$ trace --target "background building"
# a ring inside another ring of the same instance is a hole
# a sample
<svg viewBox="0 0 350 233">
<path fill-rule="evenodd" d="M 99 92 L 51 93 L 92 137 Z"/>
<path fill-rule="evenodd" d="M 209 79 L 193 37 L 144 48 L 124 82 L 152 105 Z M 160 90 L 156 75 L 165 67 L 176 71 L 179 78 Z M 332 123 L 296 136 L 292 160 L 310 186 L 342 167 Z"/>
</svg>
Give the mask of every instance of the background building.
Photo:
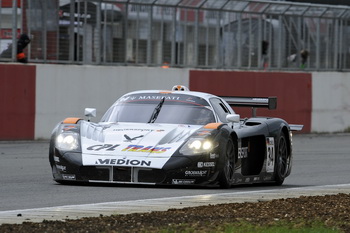
<svg viewBox="0 0 350 233">
<path fill-rule="evenodd" d="M 0 28 L 7 36 L 1 38 L 0 43 L 2 50 L 17 39 L 11 34 L 27 33 L 33 39 L 27 50 L 29 62 L 104 65 L 163 66 L 232 69 L 283 70 L 297 69 L 318 70 L 346 70 L 350 68 L 350 38 L 349 29 L 350 7 L 304 3 L 287 1 L 227 0 L 155 0 L 151 1 L 131 0 L 98 1 L 90 0 L 79 1 L 75 0 L 28 0 L 10 1 L 1 1 L 0 16 Z M 0 59 L 4 61 L 15 61 L 15 56 Z M 307 51 L 307 56 L 301 57 L 301 51 Z"/>
<path fill-rule="evenodd" d="M 350 5 L 350 2 L 347 0 L 287 0 L 285 1 L 293 2 L 310 3 L 316 4 L 320 4 L 337 5 Z"/>
</svg>

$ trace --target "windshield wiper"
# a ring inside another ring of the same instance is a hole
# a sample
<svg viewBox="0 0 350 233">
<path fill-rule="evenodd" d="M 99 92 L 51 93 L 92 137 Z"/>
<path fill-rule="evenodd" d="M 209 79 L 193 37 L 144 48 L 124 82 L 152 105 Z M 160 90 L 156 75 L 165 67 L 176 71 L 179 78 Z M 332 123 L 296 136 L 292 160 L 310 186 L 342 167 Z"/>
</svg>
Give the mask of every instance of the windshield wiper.
<svg viewBox="0 0 350 233">
<path fill-rule="evenodd" d="M 160 111 L 162 107 L 165 100 L 165 97 L 163 97 L 159 104 L 156 107 L 153 112 L 149 121 L 147 122 L 150 123 L 154 123 L 157 118 Z"/>
</svg>

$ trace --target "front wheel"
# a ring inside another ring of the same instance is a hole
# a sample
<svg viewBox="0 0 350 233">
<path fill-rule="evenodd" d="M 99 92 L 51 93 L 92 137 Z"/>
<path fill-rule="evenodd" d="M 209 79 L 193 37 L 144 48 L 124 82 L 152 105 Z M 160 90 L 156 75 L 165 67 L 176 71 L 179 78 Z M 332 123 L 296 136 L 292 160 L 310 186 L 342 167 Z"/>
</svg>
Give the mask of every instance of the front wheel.
<svg viewBox="0 0 350 233">
<path fill-rule="evenodd" d="M 285 135 L 282 133 L 278 140 L 277 149 L 276 159 L 275 174 L 275 184 L 278 185 L 282 185 L 284 181 L 288 174 L 289 161 L 290 157 L 289 158 L 288 152 L 287 141 Z"/>
<path fill-rule="evenodd" d="M 221 169 L 219 176 L 219 184 L 221 188 L 230 188 L 234 178 L 234 171 L 235 153 L 235 149 L 234 144 L 231 138 L 229 138 L 226 144 L 226 147 L 223 149 L 221 154 L 222 158 L 222 165 Z"/>
</svg>

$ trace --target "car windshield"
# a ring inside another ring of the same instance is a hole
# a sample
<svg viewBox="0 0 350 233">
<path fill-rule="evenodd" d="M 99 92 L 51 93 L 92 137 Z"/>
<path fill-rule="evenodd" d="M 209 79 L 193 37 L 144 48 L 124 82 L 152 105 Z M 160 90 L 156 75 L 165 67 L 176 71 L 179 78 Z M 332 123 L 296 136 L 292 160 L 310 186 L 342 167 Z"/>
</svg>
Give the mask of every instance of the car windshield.
<svg viewBox="0 0 350 233">
<path fill-rule="evenodd" d="M 183 124 L 204 125 L 212 122 L 216 122 L 214 115 L 207 101 L 201 98 L 189 95 L 185 95 L 150 93 L 145 93 L 141 94 L 137 94 L 126 96 L 117 101 L 106 113 L 101 120 L 103 122 L 127 122 L 150 123 L 164 123 Z"/>
</svg>

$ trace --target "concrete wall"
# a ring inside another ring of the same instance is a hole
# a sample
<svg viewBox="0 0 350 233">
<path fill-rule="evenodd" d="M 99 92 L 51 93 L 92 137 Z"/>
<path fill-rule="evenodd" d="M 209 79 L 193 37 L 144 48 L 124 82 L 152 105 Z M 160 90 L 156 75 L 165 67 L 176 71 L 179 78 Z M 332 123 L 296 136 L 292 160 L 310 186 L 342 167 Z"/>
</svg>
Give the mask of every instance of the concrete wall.
<svg viewBox="0 0 350 233">
<path fill-rule="evenodd" d="M 312 131 L 321 132 L 337 132 L 345 130 L 350 130 L 350 73 L 326 72 L 313 73 L 312 84 L 313 82 L 312 95 L 313 104 L 312 109 Z"/>
<path fill-rule="evenodd" d="M 303 133 L 316 132 L 337 132 L 342 131 L 350 127 L 350 73 L 331 73 L 264 72 L 228 71 L 209 70 L 169 69 L 142 67 L 83 66 L 69 65 L 34 65 L 12 64 L 0 64 L 0 121 L 1 127 L 0 140 L 45 139 L 49 138 L 52 130 L 57 123 L 67 117 L 83 117 L 84 107 L 92 107 L 97 108 L 97 122 L 114 101 L 122 95 L 130 91 L 145 89 L 160 89 L 167 90 L 178 84 L 189 86 L 191 90 L 204 91 L 218 95 L 255 96 L 278 96 L 277 110 L 271 111 L 259 109 L 258 115 L 281 117 L 292 123 L 305 125 Z M 250 109 L 235 108 L 236 112 L 244 116 L 250 116 Z"/>
<path fill-rule="evenodd" d="M 145 89 L 162 89 L 169 90 L 173 85 L 180 84 L 188 85 L 188 69 L 168 69 L 141 67 L 84 66 L 68 65 L 37 65 L 36 94 L 35 138 L 48 138 L 55 125 L 66 117 L 79 117 L 84 118 L 84 111 L 85 107 L 90 107 L 97 108 L 97 116 L 94 120 L 98 121 L 109 107 L 122 95 L 131 91 Z"/>
</svg>

